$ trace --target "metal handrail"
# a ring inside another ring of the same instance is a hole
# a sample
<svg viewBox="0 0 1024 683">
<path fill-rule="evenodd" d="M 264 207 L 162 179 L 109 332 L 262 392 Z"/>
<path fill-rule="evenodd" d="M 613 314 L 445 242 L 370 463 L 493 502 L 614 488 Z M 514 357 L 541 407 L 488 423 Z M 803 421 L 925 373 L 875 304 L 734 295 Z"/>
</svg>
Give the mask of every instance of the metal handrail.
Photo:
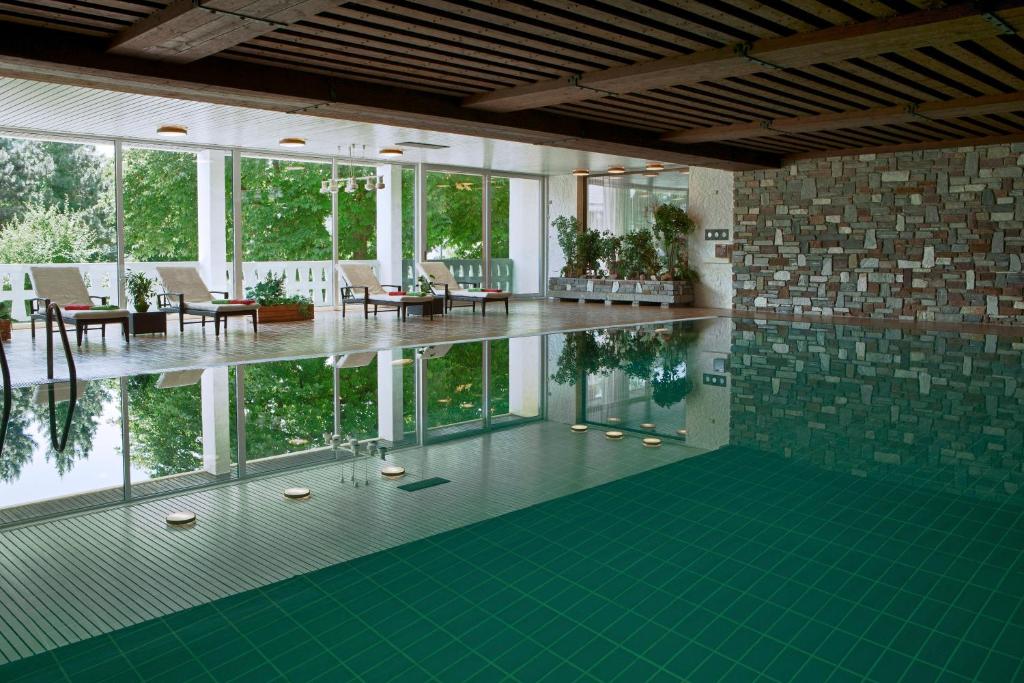
<svg viewBox="0 0 1024 683">
<path fill-rule="evenodd" d="M 2 415 L 0 415 L 0 456 L 2 456 L 3 449 L 11 413 L 13 388 L 10 371 L 5 351 L 2 342 L 0 342 L 0 374 L 2 374 L 3 386 L 3 402 Z"/>
<path fill-rule="evenodd" d="M 65 450 L 71 429 L 77 397 L 77 372 L 73 358 L 69 339 L 59 306 L 55 303 L 50 303 L 46 310 L 47 346 L 47 364 L 48 378 L 52 381 L 48 382 L 48 402 L 51 442 L 53 449 L 60 454 Z M 62 436 L 58 437 L 56 421 L 56 409 L 55 390 L 53 381 L 54 377 L 53 321 L 56 320 L 68 367 L 69 377 L 69 403 Z"/>
</svg>

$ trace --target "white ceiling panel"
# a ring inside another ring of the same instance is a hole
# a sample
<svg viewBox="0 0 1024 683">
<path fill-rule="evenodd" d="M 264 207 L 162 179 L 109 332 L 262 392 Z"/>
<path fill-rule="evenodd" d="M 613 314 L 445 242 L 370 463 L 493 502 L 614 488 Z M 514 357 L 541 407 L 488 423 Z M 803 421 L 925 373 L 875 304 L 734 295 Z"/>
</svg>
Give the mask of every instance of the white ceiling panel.
<svg viewBox="0 0 1024 683">
<path fill-rule="evenodd" d="M 402 161 L 489 169 L 497 171 L 551 175 L 565 174 L 580 166 L 598 173 L 613 165 L 642 169 L 645 160 L 483 138 L 321 118 L 311 116 L 108 91 L 59 84 L 0 78 L 0 130 L 10 133 L 120 138 L 129 142 L 168 142 L 155 134 L 161 124 L 187 125 L 189 133 L 183 144 L 200 146 L 239 147 L 252 151 L 295 154 L 298 150 L 286 150 L 277 144 L 281 137 L 303 137 L 308 141 L 300 154 L 321 156 L 348 155 L 349 145 L 356 145 L 356 156 L 368 159 L 380 159 L 378 149 L 407 141 L 444 145 L 448 148 L 433 150 L 406 149 Z"/>
</svg>

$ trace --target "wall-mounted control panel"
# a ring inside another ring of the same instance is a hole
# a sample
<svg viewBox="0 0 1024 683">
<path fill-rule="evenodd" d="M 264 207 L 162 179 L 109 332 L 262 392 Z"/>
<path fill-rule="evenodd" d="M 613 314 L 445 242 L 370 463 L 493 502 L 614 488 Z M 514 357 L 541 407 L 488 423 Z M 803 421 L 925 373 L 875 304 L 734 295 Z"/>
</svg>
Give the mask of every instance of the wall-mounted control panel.
<svg viewBox="0 0 1024 683">
<path fill-rule="evenodd" d="M 726 241 L 730 239 L 730 231 L 727 229 L 710 229 L 705 231 L 705 241 Z"/>
<path fill-rule="evenodd" d="M 728 383 L 728 376 L 723 374 L 719 374 L 703 373 L 703 384 L 707 385 L 725 387 Z"/>
</svg>

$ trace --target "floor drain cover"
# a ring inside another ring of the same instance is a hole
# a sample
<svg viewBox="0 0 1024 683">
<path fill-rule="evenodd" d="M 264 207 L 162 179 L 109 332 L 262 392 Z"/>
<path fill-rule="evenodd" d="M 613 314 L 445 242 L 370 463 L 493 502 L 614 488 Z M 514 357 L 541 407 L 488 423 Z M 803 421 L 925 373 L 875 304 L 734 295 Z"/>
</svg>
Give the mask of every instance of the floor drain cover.
<svg viewBox="0 0 1024 683">
<path fill-rule="evenodd" d="M 434 477 L 396 487 L 402 490 L 409 491 L 415 491 L 435 486 L 446 483 L 449 483 L 450 480 L 438 477 Z"/>
<path fill-rule="evenodd" d="M 192 512 L 175 512 L 167 515 L 165 519 L 168 525 L 174 527 L 186 527 L 194 525 L 196 521 L 196 515 Z"/>
</svg>

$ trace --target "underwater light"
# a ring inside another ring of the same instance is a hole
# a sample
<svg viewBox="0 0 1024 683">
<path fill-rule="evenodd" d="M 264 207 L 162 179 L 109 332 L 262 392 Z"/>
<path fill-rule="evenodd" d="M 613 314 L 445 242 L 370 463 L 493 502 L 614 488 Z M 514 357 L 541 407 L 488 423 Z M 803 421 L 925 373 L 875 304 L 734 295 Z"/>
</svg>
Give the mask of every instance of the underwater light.
<svg viewBox="0 0 1024 683">
<path fill-rule="evenodd" d="M 639 425 L 642 429 L 651 430 L 655 429 L 656 424 L 646 422 Z"/>
<path fill-rule="evenodd" d="M 654 437 L 647 437 L 642 440 L 643 446 L 652 448 L 660 446 L 662 442 L 660 438 Z"/>
<path fill-rule="evenodd" d="M 571 431 L 578 433 L 582 433 L 587 431 L 588 426 L 584 424 L 575 424 L 570 426 Z"/>
<path fill-rule="evenodd" d="M 681 436 L 687 436 L 688 434 L 688 430 L 684 428 L 676 430 L 676 433 Z"/>
<path fill-rule="evenodd" d="M 179 528 L 193 526 L 196 521 L 196 517 L 195 513 L 187 511 L 180 511 L 168 514 L 165 519 L 168 526 Z"/>
<path fill-rule="evenodd" d="M 311 497 L 311 492 L 309 488 L 301 487 L 292 487 L 285 489 L 283 493 L 285 498 L 292 500 L 305 500 Z"/>
<path fill-rule="evenodd" d="M 619 440 L 624 437 L 624 433 L 621 431 L 612 430 L 614 431 L 609 431 L 605 433 L 606 438 L 613 440 Z"/>
</svg>

